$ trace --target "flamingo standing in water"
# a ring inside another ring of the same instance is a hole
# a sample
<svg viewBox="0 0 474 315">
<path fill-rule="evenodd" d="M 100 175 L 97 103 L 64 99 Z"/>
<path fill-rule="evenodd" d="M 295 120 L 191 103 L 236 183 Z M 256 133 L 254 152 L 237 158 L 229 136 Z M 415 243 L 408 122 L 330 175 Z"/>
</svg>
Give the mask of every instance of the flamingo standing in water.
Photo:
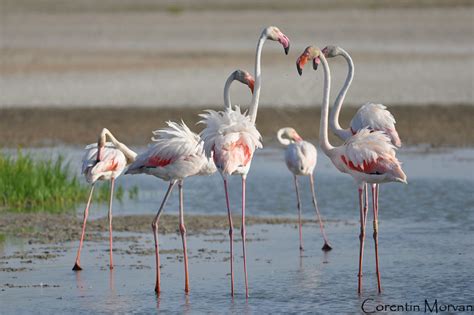
<svg viewBox="0 0 474 315">
<path fill-rule="evenodd" d="M 186 126 L 184 122 L 178 123 L 167 121 L 167 127 L 153 132 L 154 136 L 152 139 L 155 143 L 145 151 L 137 156 L 135 161 L 128 168 L 125 174 L 147 174 L 155 176 L 169 182 L 169 186 L 166 192 L 160 207 L 152 223 L 152 229 L 154 234 L 156 266 L 157 270 L 156 276 L 155 293 L 160 294 L 160 264 L 158 234 L 158 223 L 163 209 L 174 186 L 178 183 L 179 191 L 179 227 L 182 239 L 185 271 L 185 293 L 189 292 L 188 262 L 186 240 L 186 230 L 184 222 L 183 197 L 183 182 L 185 178 L 195 175 L 210 175 L 214 173 L 216 169 L 212 161 L 206 158 L 204 154 L 201 140 L 198 135 L 193 132 Z"/>
<path fill-rule="evenodd" d="M 312 201 L 315 208 L 322 236 L 324 240 L 323 251 L 329 251 L 333 248 L 329 244 L 328 240 L 326 236 L 315 193 L 313 173 L 317 162 L 317 151 L 314 145 L 302 139 L 296 131 L 295 129 L 288 127 L 280 129 L 277 133 L 277 137 L 280 143 L 286 146 L 285 155 L 285 161 L 288 168 L 293 174 L 296 192 L 298 213 L 300 248 L 301 252 L 303 249 L 301 216 L 301 205 L 299 191 L 298 176 L 309 176 L 312 194 Z"/>
<path fill-rule="evenodd" d="M 328 45 L 321 51 L 326 58 L 333 58 L 341 55 L 346 61 L 348 65 L 348 71 L 345 82 L 338 95 L 330 112 L 329 125 L 332 131 L 342 140 L 346 140 L 359 131 L 364 128 L 368 128 L 372 130 L 384 131 L 390 138 L 393 145 L 401 148 L 401 141 L 395 126 L 396 121 L 392 114 L 386 108 L 386 106 L 369 102 L 361 106 L 351 120 L 349 128 L 344 129 L 340 126 L 339 117 L 343 102 L 354 77 L 354 64 L 350 55 L 343 48 L 332 45 Z M 372 184 L 372 197 L 376 207 L 378 207 L 379 184 Z M 364 206 L 364 212 L 366 217 L 368 210 L 368 191 L 367 184 L 364 188 L 364 195 L 365 199 Z"/>
<path fill-rule="evenodd" d="M 185 293 L 189 292 L 189 285 L 188 262 L 186 239 L 186 230 L 184 222 L 183 195 L 183 182 L 185 178 L 195 175 L 210 175 L 216 172 L 216 168 L 211 158 L 206 158 L 203 149 L 203 144 L 201 138 L 187 127 L 184 122 L 180 124 L 172 122 L 167 122 L 168 128 L 155 131 L 152 133 L 157 137 L 151 139 L 156 142 L 144 152 L 137 156 L 135 162 L 130 165 L 125 174 L 139 174 L 143 173 L 155 176 L 169 182 L 169 187 L 163 199 L 160 207 L 152 223 L 155 244 L 156 274 L 155 292 L 159 294 L 161 290 L 160 281 L 160 263 L 158 233 L 158 229 L 159 219 L 170 194 L 177 182 L 179 189 L 179 227 L 182 239 L 185 274 Z M 253 90 L 253 77 L 246 75 L 246 71 L 238 70 L 229 76 L 224 90 L 225 102 L 230 105 L 230 100 L 229 91 L 231 83 L 236 80 L 248 85 Z"/>
<path fill-rule="evenodd" d="M 110 264 L 110 269 L 113 269 L 112 234 L 112 205 L 115 179 L 119 176 L 128 165 L 135 160 L 136 154 L 122 143 L 117 140 L 108 129 L 104 128 L 99 137 L 98 143 L 88 145 L 85 149 L 86 151 L 82 161 L 82 173 L 85 175 L 87 182 L 92 183 L 89 196 L 84 213 L 82 232 L 78 251 L 73 269 L 77 271 L 82 270 L 80 263 L 80 259 L 85 233 L 87 219 L 95 185 L 98 180 L 111 180 L 110 191 L 109 210 L 108 214 L 109 224 L 109 242 Z M 107 136 L 111 142 L 106 142 Z"/>
<path fill-rule="evenodd" d="M 231 295 L 234 296 L 233 250 L 233 225 L 228 194 L 227 179 L 228 175 L 240 175 L 242 179 L 242 222 L 241 231 L 243 251 L 246 297 L 249 297 L 246 255 L 245 199 L 246 176 L 249 170 L 252 158 L 255 150 L 262 147 L 261 136 L 255 126 L 259 98 L 261 85 L 261 54 L 264 42 L 268 39 L 280 42 L 287 55 L 290 45 L 288 37 L 281 32 L 277 27 L 271 26 L 264 29 L 259 38 L 257 46 L 255 64 L 255 87 L 248 115 L 242 114 L 238 105 L 234 109 L 227 107 L 225 111 L 217 112 L 209 109 L 205 114 L 201 114 L 202 122 L 207 126 L 201 133 L 204 143 L 204 147 L 207 157 L 213 157 L 215 163 L 223 178 L 229 224 L 230 248 L 231 283 Z"/>
<path fill-rule="evenodd" d="M 372 131 L 367 128 L 362 129 L 357 133 L 352 136 L 341 146 L 335 147 L 330 144 L 328 138 L 328 120 L 330 85 L 330 70 L 326 58 L 319 48 L 310 45 L 297 60 L 296 64 L 299 74 L 302 75 L 302 68 L 308 60 L 313 60 L 313 65 L 315 69 L 319 63 L 322 63 L 324 70 L 324 90 L 323 101 L 321 109 L 320 136 L 319 140 L 321 149 L 331 160 L 334 165 L 339 171 L 351 175 L 358 185 L 360 214 L 360 240 L 358 286 L 358 292 L 361 293 L 362 281 L 362 272 L 363 250 L 365 231 L 365 222 L 363 202 L 363 190 L 366 183 L 377 184 L 389 182 L 396 182 L 407 183 L 407 179 L 395 152 L 396 147 L 391 143 L 391 139 L 382 131 Z M 373 202 L 374 220 L 374 236 L 375 246 L 376 268 L 378 287 L 378 291 L 381 292 L 381 284 L 379 268 L 378 249 L 378 209 Z"/>
</svg>

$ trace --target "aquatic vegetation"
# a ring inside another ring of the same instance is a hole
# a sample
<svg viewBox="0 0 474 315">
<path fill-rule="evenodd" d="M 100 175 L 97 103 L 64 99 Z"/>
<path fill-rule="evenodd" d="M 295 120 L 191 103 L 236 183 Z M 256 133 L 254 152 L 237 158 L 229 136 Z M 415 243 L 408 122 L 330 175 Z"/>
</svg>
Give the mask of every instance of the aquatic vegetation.
<svg viewBox="0 0 474 315">
<path fill-rule="evenodd" d="M 18 151 L 17 155 L 11 156 L 0 152 L 0 209 L 20 212 L 23 211 L 40 211 L 59 212 L 73 209 L 79 203 L 85 202 L 90 186 L 78 179 L 76 174 L 71 168 L 68 162 L 61 156 L 54 160 L 38 160 L 27 154 Z M 109 200 L 109 187 L 107 182 L 96 186 L 98 186 L 94 196 L 95 201 L 101 202 L 105 202 Z M 115 198 L 120 201 L 124 195 L 124 190 L 121 186 L 117 186 L 116 191 Z M 132 194 L 136 196 L 138 189 L 135 188 Z"/>
</svg>

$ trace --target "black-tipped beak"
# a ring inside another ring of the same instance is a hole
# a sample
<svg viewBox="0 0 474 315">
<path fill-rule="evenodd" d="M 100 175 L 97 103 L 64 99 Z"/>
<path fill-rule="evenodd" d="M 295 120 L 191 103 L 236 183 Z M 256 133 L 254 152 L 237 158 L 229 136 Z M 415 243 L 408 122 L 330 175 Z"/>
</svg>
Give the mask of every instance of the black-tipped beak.
<svg viewBox="0 0 474 315">
<path fill-rule="evenodd" d="M 290 43 L 288 43 L 287 47 L 284 48 L 285 54 L 288 55 L 290 47 Z"/>
<path fill-rule="evenodd" d="M 299 64 L 299 63 L 298 61 L 296 65 L 298 73 L 301 77 L 303 71 L 302 70 L 302 69 Z"/>
<path fill-rule="evenodd" d="M 316 70 L 317 70 L 318 66 L 318 62 L 317 64 L 316 59 L 313 59 L 313 69 Z"/>
</svg>

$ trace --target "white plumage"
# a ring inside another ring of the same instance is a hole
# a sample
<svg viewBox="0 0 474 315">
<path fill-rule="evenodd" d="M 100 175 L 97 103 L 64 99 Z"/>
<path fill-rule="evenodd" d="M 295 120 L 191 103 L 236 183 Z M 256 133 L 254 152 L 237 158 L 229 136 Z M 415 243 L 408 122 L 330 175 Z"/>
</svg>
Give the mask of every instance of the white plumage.
<svg viewBox="0 0 474 315">
<path fill-rule="evenodd" d="M 109 180 L 118 177 L 124 170 L 127 164 L 126 157 L 120 150 L 116 148 L 112 142 L 107 142 L 102 151 L 102 157 L 100 161 L 97 161 L 97 152 L 98 148 L 97 143 L 88 144 L 85 148 L 86 151 L 82 160 L 82 174 L 84 174 L 88 183 L 93 183 L 99 180 Z"/>
<path fill-rule="evenodd" d="M 401 147 L 401 141 L 395 127 L 396 122 L 394 116 L 386 109 L 387 107 L 381 104 L 377 104 L 368 102 L 361 107 L 359 109 L 352 119 L 350 124 L 352 133 L 355 133 L 362 129 L 367 127 L 373 130 L 377 130 L 385 132 L 389 136 L 392 143 L 396 146 Z"/>
<path fill-rule="evenodd" d="M 302 142 L 293 143 L 288 146 L 285 152 L 285 161 L 287 166 L 292 173 L 296 175 L 308 175 L 312 174 L 316 165 L 317 157 L 317 152 L 315 147 L 310 143 L 306 141 L 300 141 Z"/>
<path fill-rule="evenodd" d="M 300 240 L 300 250 L 303 250 L 301 215 L 301 206 L 298 180 L 298 176 L 309 176 L 310 181 L 313 205 L 315 208 L 322 235 L 324 240 L 324 244 L 321 250 L 328 251 L 332 249 L 325 234 L 323 223 L 317 203 L 313 174 L 317 161 L 317 151 L 315 146 L 301 138 L 294 128 L 288 127 L 280 129 L 277 133 L 277 138 L 281 144 L 287 146 L 285 152 L 285 162 L 288 168 L 293 174 L 296 192 L 298 213 L 299 234 Z"/>
<path fill-rule="evenodd" d="M 345 155 L 348 160 L 352 162 L 355 166 L 359 166 L 363 169 L 364 162 L 369 163 L 376 161 L 380 158 L 391 156 L 395 156 L 395 147 L 391 142 L 390 138 L 382 131 L 372 131 L 367 128 L 363 128 L 356 134 L 350 138 L 345 143 Z"/>
<path fill-rule="evenodd" d="M 184 122 L 178 123 L 167 121 L 168 128 L 153 131 L 154 137 L 151 138 L 154 142 L 146 151 L 138 155 L 135 161 L 129 167 L 126 174 L 133 174 L 144 173 L 156 176 L 164 180 L 181 180 L 189 176 L 200 174 L 201 175 L 208 175 L 213 173 L 216 169 L 212 164 L 214 163 L 204 155 L 203 144 L 199 136 L 188 128 Z"/>
<path fill-rule="evenodd" d="M 247 174 L 254 151 L 258 148 L 262 148 L 261 136 L 249 117 L 245 113 L 241 113 L 239 106 L 235 106 L 235 109 L 228 108 L 224 111 L 207 110 L 206 113 L 199 115 L 203 118 L 199 123 L 205 124 L 206 128 L 201 132 L 201 136 L 204 142 L 204 148 L 207 158 L 213 157 L 216 166 L 223 175 L 242 174 Z"/>
</svg>

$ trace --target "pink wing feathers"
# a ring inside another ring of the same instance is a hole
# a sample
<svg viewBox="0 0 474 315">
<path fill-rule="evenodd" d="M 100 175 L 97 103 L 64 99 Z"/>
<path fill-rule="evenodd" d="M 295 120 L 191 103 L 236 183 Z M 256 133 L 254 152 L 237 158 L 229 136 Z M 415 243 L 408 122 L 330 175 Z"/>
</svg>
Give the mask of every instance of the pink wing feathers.
<svg viewBox="0 0 474 315">
<path fill-rule="evenodd" d="M 85 147 L 86 152 L 82 160 L 82 173 L 85 174 L 88 179 L 88 181 L 93 182 L 98 178 L 99 178 L 103 175 L 109 175 L 113 174 L 115 177 L 119 175 L 127 165 L 126 159 L 123 153 L 118 149 L 111 142 L 107 142 L 104 147 L 102 152 L 103 156 L 101 161 L 97 162 L 97 143 L 91 144 Z"/>
<path fill-rule="evenodd" d="M 368 128 L 364 128 L 347 140 L 344 146 L 345 151 L 341 158 L 342 162 L 351 170 L 372 175 L 390 174 L 395 177 L 406 180 L 406 176 L 401 168 L 401 164 L 396 157 L 395 147 L 391 142 L 389 137 L 382 131 L 372 131 Z"/>
<path fill-rule="evenodd" d="M 203 154 L 203 148 L 199 136 L 189 129 L 184 122 L 178 123 L 168 121 L 167 123 L 168 127 L 159 130 L 153 131 L 153 135 L 152 140 L 155 142 L 146 151 L 138 155 L 136 159 L 129 167 L 127 171 L 128 174 L 140 173 L 139 169 L 146 168 L 155 168 L 164 167 L 172 163 L 181 158 L 185 158 L 189 156 Z"/>
<path fill-rule="evenodd" d="M 238 168 L 247 166 L 251 159 L 255 149 L 263 147 L 260 141 L 261 136 L 255 126 L 251 121 L 249 116 L 241 113 L 240 109 L 237 105 L 234 109 L 228 108 L 224 111 L 217 112 L 212 110 L 207 110 L 206 113 L 199 115 L 204 119 L 199 122 L 206 125 L 206 128 L 201 132 L 201 136 L 204 141 L 204 149 L 208 157 L 213 157 L 216 165 L 223 173 L 230 174 L 234 173 Z"/>
</svg>

